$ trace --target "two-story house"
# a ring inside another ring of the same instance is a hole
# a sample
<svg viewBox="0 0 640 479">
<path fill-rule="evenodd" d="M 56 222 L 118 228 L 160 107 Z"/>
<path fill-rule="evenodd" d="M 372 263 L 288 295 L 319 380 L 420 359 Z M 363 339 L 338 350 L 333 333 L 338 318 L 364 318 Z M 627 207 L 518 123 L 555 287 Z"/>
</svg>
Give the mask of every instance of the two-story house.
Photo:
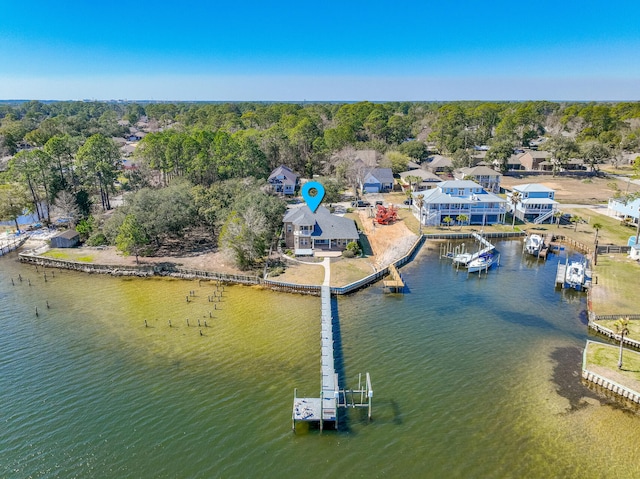
<svg viewBox="0 0 640 479">
<path fill-rule="evenodd" d="M 298 185 L 298 176 L 290 169 L 283 165 L 279 165 L 271 174 L 268 179 L 268 181 L 274 192 L 285 195 L 294 195 L 296 188 Z"/>
<path fill-rule="evenodd" d="M 486 166 L 477 166 L 473 167 L 469 167 L 461 168 L 455 171 L 454 174 L 455 179 L 459 180 L 468 179 L 480 184 L 486 191 L 496 194 L 500 192 L 500 184 L 502 176 L 500 173 Z"/>
<path fill-rule="evenodd" d="M 557 203 L 554 199 L 555 191 L 552 189 L 540 184 L 524 184 L 514 186 L 512 192 L 507 193 L 507 202 L 510 212 L 516 216 L 519 220 L 537 223 L 552 223 L 554 219 L 553 216 L 557 209 Z M 515 212 L 512 198 L 513 192 L 518 192 L 520 196 L 519 202 L 515 205 Z"/>
<path fill-rule="evenodd" d="M 287 211 L 283 220 L 285 245 L 294 251 L 295 255 L 313 255 L 315 251 L 321 250 L 326 251 L 343 251 L 348 243 L 359 239 L 358 231 L 353 220 L 331 214 L 327 208 L 320 206 L 314 214 L 307 205 Z"/>
<path fill-rule="evenodd" d="M 434 189 L 413 193 L 413 203 L 412 207 L 414 214 L 424 226 L 438 226 L 445 223 L 444 219 L 448 217 L 456 221 L 463 221 L 458 219 L 462 215 L 465 224 L 483 225 L 504 223 L 506 208 L 506 201 L 498 196 L 485 190 L 481 185 L 469 180 L 452 180 L 439 183 Z M 423 203 L 419 209 L 419 203 Z"/>
</svg>

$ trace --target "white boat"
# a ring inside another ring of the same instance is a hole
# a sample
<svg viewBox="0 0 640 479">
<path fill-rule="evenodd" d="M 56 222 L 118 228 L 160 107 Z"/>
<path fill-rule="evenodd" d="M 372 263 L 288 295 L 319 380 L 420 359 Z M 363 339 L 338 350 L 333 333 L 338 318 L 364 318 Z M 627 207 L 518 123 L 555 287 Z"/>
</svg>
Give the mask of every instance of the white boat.
<svg viewBox="0 0 640 479">
<path fill-rule="evenodd" d="M 473 258 L 473 254 L 469 253 L 461 253 L 454 256 L 453 257 L 453 263 L 455 264 L 459 263 L 457 264 L 467 265 Z"/>
<path fill-rule="evenodd" d="M 565 274 L 565 283 L 567 287 L 573 288 L 580 291 L 583 287 L 585 280 L 585 266 L 584 262 L 578 261 L 571 261 L 567 266 Z"/>
<path fill-rule="evenodd" d="M 525 242 L 525 251 L 529 254 L 538 256 L 543 247 L 544 243 L 543 236 L 536 234 L 531 234 L 526 237 Z"/>
<path fill-rule="evenodd" d="M 474 259 L 467 264 L 467 269 L 469 273 L 474 272 L 487 271 L 492 265 L 498 261 L 499 257 L 491 253 L 486 253 Z"/>
</svg>

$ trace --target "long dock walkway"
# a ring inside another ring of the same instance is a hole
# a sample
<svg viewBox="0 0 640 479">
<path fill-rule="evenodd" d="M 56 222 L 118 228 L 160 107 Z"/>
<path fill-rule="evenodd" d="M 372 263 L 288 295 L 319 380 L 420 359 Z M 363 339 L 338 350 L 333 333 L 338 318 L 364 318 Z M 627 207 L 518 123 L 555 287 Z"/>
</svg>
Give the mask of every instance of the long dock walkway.
<svg viewBox="0 0 640 479">
<path fill-rule="evenodd" d="M 338 426 L 338 418 L 337 411 L 338 407 L 367 407 L 369 418 L 371 417 L 371 399 L 373 395 L 369 373 L 366 373 L 366 381 L 363 385 L 359 379 L 358 390 L 349 390 L 352 401 L 348 405 L 347 398 L 347 390 L 339 387 L 338 375 L 335 367 L 334 328 L 331 301 L 330 272 L 330 258 L 324 258 L 325 276 L 321 290 L 321 382 L 320 397 L 298 397 L 295 388 L 292 417 L 292 427 L 295 432 L 295 423 L 299 421 L 319 423 L 320 431 L 324 428 L 325 423 L 330 423 L 336 430 Z M 356 403 L 354 399 L 358 394 L 362 398 Z"/>
</svg>

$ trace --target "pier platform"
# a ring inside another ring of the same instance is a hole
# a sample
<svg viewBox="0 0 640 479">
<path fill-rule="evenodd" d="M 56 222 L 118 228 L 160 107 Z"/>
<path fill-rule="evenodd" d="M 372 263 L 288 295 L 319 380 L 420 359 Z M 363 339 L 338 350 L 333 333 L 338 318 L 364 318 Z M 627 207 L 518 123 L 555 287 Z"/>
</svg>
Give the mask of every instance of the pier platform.
<svg viewBox="0 0 640 479">
<path fill-rule="evenodd" d="M 294 394 L 292 417 L 292 427 L 295 433 L 296 422 L 301 422 L 317 423 L 321 431 L 327 426 L 338 430 L 338 407 L 368 407 L 368 415 L 371 419 L 371 402 L 373 395 L 369 373 L 366 373 L 366 378 L 363 384 L 359 378 L 358 389 L 353 390 L 341 389 L 339 385 L 338 375 L 335 368 L 335 360 L 333 320 L 331 305 L 331 291 L 330 286 L 325 285 L 321 287 L 321 384 L 320 397 L 298 397 L 296 388 Z M 351 403 L 346 399 L 350 393 Z"/>
</svg>

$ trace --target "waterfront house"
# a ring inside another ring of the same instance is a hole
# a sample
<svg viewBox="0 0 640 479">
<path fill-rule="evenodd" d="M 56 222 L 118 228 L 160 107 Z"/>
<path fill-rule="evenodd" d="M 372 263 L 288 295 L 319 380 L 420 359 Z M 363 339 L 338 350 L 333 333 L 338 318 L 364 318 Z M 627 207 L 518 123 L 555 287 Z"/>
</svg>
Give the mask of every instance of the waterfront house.
<svg viewBox="0 0 640 479">
<path fill-rule="evenodd" d="M 58 233 L 50 239 L 50 246 L 53 248 L 71 248 L 77 246 L 79 242 L 79 233 L 74 230 L 69 229 Z"/>
<path fill-rule="evenodd" d="M 486 191 L 493 193 L 500 193 L 500 183 L 502 175 L 496 171 L 486 166 L 476 166 L 474 167 L 467 167 L 458 169 L 454 173 L 454 177 L 459 180 L 468 179 L 480 184 Z"/>
<path fill-rule="evenodd" d="M 465 224 L 483 225 L 504 223 L 506 208 L 506 201 L 493 193 L 488 192 L 479 184 L 469 180 L 451 180 L 439 183 L 434 189 L 413 193 L 413 202 L 412 209 L 415 216 L 426 226 L 439 226 L 444 223 L 445 218 L 449 217 L 456 221 L 460 215 L 466 216 Z M 423 204 L 420 212 L 416 203 L 416 197 L 422 194 Z"/>
<path fill-rule="evenodd" d="M 392 191 L 394 180 L 392 170 L 389 168 L 373 168 L 364 175 L 361 185 L 361 191 L 364 193 L 380 193 Z"/>
<path fill-rule="evenodd" d="M 293 195 L 298 185 L 298 176 L 290 169 L 283 165 L 281 165 L 275 169 L 268 178 L 268 181 L 273 191 L 283 195 Z"/>
<path fill-rule="evenodd" d="M 552 223 L 554 219 L 553 215 L 557 210 L 557 203 L 554 199 L 555 194 L 554 190 L 543 185 L 537 184 L 525 184 L 513 186 L 513 191 L 507 193 L 507 204 L 510 212 L 522 221 L 526 221 L 536 223 Z M 520 195 L 520 202 L 516 205 L 514 213 L 514 206 L 511 200 L 512 194 L 517 191 Z"/>
<path fill-rule="evenodd" d="M 359 235 L 353 220 L 331 214 L 327 208 L 320 205 L 314 214 L 309 207 L 305 205 L 288 211 L 283 218 L 285 246 L 294 251 L 295 255 L 312 255 L 317 251 L 343 251 L 348 243 L 359 239 Z"/>
</svg>

